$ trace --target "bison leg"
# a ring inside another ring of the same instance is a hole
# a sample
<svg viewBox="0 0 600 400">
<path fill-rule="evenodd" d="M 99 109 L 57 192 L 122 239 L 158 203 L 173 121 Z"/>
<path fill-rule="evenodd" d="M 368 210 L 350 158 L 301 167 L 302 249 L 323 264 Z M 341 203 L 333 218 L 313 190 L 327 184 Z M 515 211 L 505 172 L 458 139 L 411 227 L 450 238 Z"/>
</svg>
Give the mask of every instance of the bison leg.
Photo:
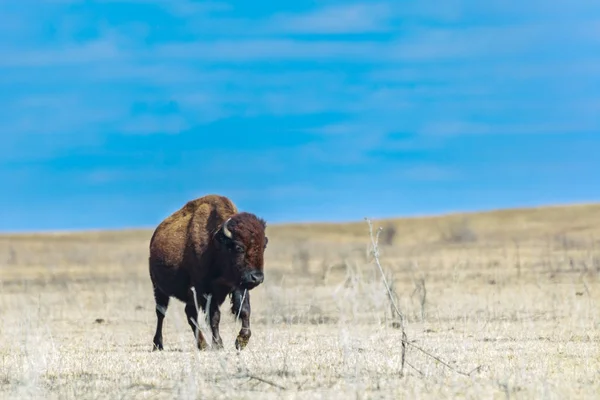
<svg viewBox="0 0 600 400">
<path fill-rule="evenodd" d="M 194 300 L 195 291 L 191 291 L 185 308 L 186 315 L 188 319 L 188 322 L 193 332 L 196 339 L 198 349 L 205 350 L 208 346 L 208 345 L 200 329 L 197 321 L 198 313 L 196 306 L 197 303 Z M 204 308 L 204 303 L 200 304 L 198 301 L 198 306 Z"/>
<path fill-rule="evenodd" d="M 153 340 L 154 348 L 153 346 L 153 351 L 158 350 L 163 350 L 163 344 L 162 331 L 163 323 L 169 303 L 169 296 L 163 293 L 159 288 L 155 286 L 154 289 L 154 293 L 156 305 L 156 310 L 157 322 L 155 334 Z"/>
<path fill-rule="evenodd" d="M 219 304 L 215 302 L 210 304 L 209 314 L 210 322 L 213 338 L 213 346 L 220 349 L 223 348 L 223 342 L 219 331 L 220 315 Z"/>
<path fill-rule="evenodd" d="M 236 289 L 232 294 L 232 302 L 233 304 L 232 311 L 235 316 L 240 318 L 242 322 L 242 326 L 235 342 L 235 346 L 237 350 L 241 350 L 245 348 L 251 336 L 250 323 L 250 316 L 251 312 L 249 291 L 240 289 Z"/>
</svg>

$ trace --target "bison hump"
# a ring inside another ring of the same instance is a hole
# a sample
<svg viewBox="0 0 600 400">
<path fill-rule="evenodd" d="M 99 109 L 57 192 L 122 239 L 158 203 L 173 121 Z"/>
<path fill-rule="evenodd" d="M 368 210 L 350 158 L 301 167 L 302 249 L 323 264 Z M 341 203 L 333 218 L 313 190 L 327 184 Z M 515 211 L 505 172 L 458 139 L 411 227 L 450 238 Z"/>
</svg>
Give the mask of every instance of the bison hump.
<svg viewBox="0 0 600 400">
<path fill-rule="evenodd" d="M 211 236 L 218 228 L 220 224 L 238 211 L 233 202 L 224 196 L 214 195 L 208 195 L 190 201 L 161 222 L 155 231 L 150 244 L 150 256 L 164 265 L 176 267 L 182 264 L 189 253 L 186 248 L 191 248 L 196 255 L 201 254 L 208 244 Z"/>
</svg>

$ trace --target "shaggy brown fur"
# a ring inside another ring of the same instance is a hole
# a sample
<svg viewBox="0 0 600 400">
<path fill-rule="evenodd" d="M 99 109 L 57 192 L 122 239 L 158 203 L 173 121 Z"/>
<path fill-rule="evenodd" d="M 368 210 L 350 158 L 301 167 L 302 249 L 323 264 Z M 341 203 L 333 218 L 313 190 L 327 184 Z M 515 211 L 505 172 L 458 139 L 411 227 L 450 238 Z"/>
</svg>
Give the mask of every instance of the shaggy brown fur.
<svg viewBox="0 0 600 400">
<path fill-rule="evenodd" d="M 249 325 L 250 309 L 249 291 L 263 282 L 264 251 L 268 240 L 265 234 L 266 222 L 253 214 L 239 211 L 228 198 L 217 195 L 208 195 L 203 197 L 190 201 L 159 224 L 150 241 L 149 271 L 154 290 L 156 305 L 157 324 L 154 339 L 154 349 L 163 350 L 162 327 L 170 297 L 174 297 L 186 303 L 185 311 L 196 338 L 199 350 L 209 346 L 197 326 L 197 305 L 205 312 L 210 299 L 208 314 L 213 337 L 213 345 L 222 349 L 223 344 L 219 332 L 220 306 L 229 294 L 231 296 L 232 312 L 242 320 L 242 327 L 234 345 L 240 350 L 246 346 L 251 334 Z"/>
</svg>

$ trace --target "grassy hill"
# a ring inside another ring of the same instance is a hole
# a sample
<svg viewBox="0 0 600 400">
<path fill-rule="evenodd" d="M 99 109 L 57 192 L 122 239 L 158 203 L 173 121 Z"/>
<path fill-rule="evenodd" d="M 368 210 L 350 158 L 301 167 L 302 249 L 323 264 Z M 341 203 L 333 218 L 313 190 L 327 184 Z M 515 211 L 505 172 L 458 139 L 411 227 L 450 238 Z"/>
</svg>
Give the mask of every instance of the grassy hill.
<svg viewBox="0 0 600 400">
<path fill-rule="evenodd" d="M 454 213 L 441 215 L 401 218 L 373 219 L 373 225 L 385 227 L 394 226 L 397 232 L 397 237 L 402 240 L 436 241 L 457 233 L 461 229 L 471 229 L 478 237 L 492 239 L 518 238 L 523 239 L 547 235 L 568 233 L 580 236 L 600 235 L 600 203 L 592 204 L 564 205 L 527 208 L 499 209 L 494 211 Z M 269 223 L 268 234 L 276 238 L 287 239 L 319 239 L 348 240 L 364 239 L 368 232 L 364 219 L 351 222 L 341 223 L 291 223 L 277 224 Z M 150 239 L 153 228 L 139 229 L 103 230 L 43 233 L 0 233 L 0 239 L 25 240 L 88 240 L 141 241 Z"/>
</svg>

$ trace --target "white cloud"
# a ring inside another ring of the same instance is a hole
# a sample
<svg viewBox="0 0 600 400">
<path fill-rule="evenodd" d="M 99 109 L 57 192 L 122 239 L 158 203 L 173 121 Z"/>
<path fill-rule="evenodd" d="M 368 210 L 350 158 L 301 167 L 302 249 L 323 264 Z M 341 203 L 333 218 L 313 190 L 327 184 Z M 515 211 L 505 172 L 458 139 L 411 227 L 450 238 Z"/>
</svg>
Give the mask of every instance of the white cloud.
<svg viewBox="0 0 600 400">
<path fill-rule="evenodd" d="M 349 139 L 364 138 L 369 138 L 365 140 L 373 141 L 396 129 L 399 124 L 391 118 L 380 115 L 379 119 L 375 116 L 350 119 L 335 123 L 328 124 L 318 127 L 307 129 L 308 132 L 318 133 L 330 136 L 345 136 Z"/>
<path fill-rule="evenodd" d="M 354 126 L 348 123 L 349 131 L 340 131 L 332 133 L 326 129 L 332 126 L 311 130 L 312 132 L 324 134 L 319 142 L 307 144 L 295 149 L 296 154 L 300 159 L 311 160 L 312 163 L 318 163 L 324 166 L 347 166 L 368 165 L 371 161 L 369 154 L 372 151 L 380 149 L 386 146 L 388 130 L 382 129 L 368 129 L 360 132 L 353 130 L 361 125 Z"/>
<path fill-rule="evenodd" d="M 131 134 L 176 134 L 188 129 L 192 126 L 182 115 L 143 115 L 142 116 L 132 117 L 127 119 L 115 127 L 120 133 Z"/>
<path fill-rule="evenodd" d="M 487 84 L 478 89 L 488 88 L 493 84 L 502 81 L 524 81 L 528 83 L 539 81 L 558 80 L 565 76 L 569 76 L 579 79 L 583 77 L 595 78 L 600 68 L 600 58 L 590 54 L 584 58 L 558 58 L 550 62 L 546 59 L 525 59 L 519 62 L 509 59 L 500 59 L 484 66 L 472 65 L 465 66 L 464 62 L 439 64 L 433 63 L 414 63 L 391 65 L 387 65 L 383 68 L 373 69 L 366 74 L 366 78 L 379 84 L 409 85 L 416 88 L 453 83 L 456 87 L 458 83 L 479 81 Z"/>
<path fill-rule="evenodd" d="M 390 31 L 393 27 L 390 23 L 390 19 L 393 15 L 393 8 L 388 3 L 366 2 L 365 3 L 341 4 L 326 6 L 304 13 L 284 13 L 273 16 L 267 23 L 267 29 L 277 33 L 333 34 L 344 33 L 368 33 Z"/>
<path fill-rule="evenodd" d="M 457 170 L 451 167 L 432 164 L 417 164 L 409 167 L 397 170 L 398 177 L 412 181 L 422 182 L 427 181 L 431 182 L 448 181 L 456 178 L 460 176 Z"/>
<path fill-rule="evenodd" d="M 295 61 L 332 61 L 367 65 L 372 64 L 403 64 L 407 62 L 429 63 L 450 61 L 455 62 L 504 62 L 526 56 L 534 52 L 541 57 L 555 54 L 557 46 L 567 46 L 572 43 L 590 47 L 594 44 L 594 40 L 583 26 L 573 29 L 548 23 L 503 26 L 474 27 L 458 28 L 414 28 L 406 35 L 397 34 L 394 38 L 387 40 L 307 40 L 283 38 L 271 35 L 260 38 L 235 38 L 187 43 L 160 45 L 146 53 L 181 60 L 194 60 L 202 62 L 236 62 Z M 589 22 L 585 25 L 592 29 L 593 23 Z"/>
<path fill-rule="evenodd" d="M 53 67 L 85 64 L 110 60 L 117 58 L 121 55 L 118 49 L 112 40 L 102 39 L 101 40 L 93 41 L 82 44 L 73 44 L 62 46 L 59 48 L 43 48 L 22 50 L 20 49 L 0 49 L 0 67 Z"/>
<path fill-rule="evenodd" d="M 309 184 L 296 184 L 292 183 L 290 184 L 278 185 L 270 186 L 266 187 L 264 191 L 262 191 L 262 195 L 270 199 L 283 200 L 288 199 L 291 197 L 316 196 L 322 193 L 322 189 Z M 261 194 L 255 193 L 260 196 Z"/>
<path fill-rule="evenodd" d="M 75 133 L 82 135 L 98 132 L 98 124 L 123 116 L 123 111 L 119 104 L 112 103 L 110 108 L 100 101 L 96 102 L 79 94 L 71 92 L 57 94 L 32 95 L 13 98 L 13 102 L 9 103 L 6 108 L 0 110 L 0 115 L 4 118 L 1 131 L 13 135 L 63 135 Z"/>
<path fill-rule="evenodd" d="M 152 2 L 163 5 L 172 15 L 181 17 L 194 18 L 209 15 L 215 13 L 229 11 L 234 8 L 228 3 L 216 1 L 208 1 L 180 0 L 176 1 L 168 0 L 134 0 L 138 2 L 146 4 Z M 120 2 L 123 0 L 111 0 Z M 132 0 L 127 1 L 132 2 Z"/>
<path fill-rule="evenodd" d="M 426 136 L 451 137 L 471 135 L 507 135 L 524 134 L 531 135 L 542 134 L 571 135 L 577 133 L 590 133 L 599 132 L 600 128 L 600 118 L 593 121 L 575 121 L 563 123 L 534 122 L 512 123 L 470 123 L 466 121 L 438 121 L 426 124 L 422 127 L 418 129 L 418 134 Z"/>
<path fill-rule="evenodd" d="M 429 136 L 436 136 L 449 137 L 453 136 L 489 134 L 493 132 L 493 126 L 490 124 L 481 124 L 471 123 L 464 121 L 436 121 L 427 123 L 419 130 L 419 134 Z"/>
<path fill-rule="evenodd" d="M 338 61 L 352 61 L 358 63 L 372 63 L 377 62 L 386 57 L 387 44 L 377 42 L 325 41 L 307 41 L 287 39 L 243 39 L 231 40 L 221 40 L 198 42 L 187 44 L 171 44 L 159 46 L 150 52 L 161 57 L 168 57 L 182 60 L 247 62 L 254 61 L 306 60 L 313 61 L 327 60 Z"/>
</svg>

